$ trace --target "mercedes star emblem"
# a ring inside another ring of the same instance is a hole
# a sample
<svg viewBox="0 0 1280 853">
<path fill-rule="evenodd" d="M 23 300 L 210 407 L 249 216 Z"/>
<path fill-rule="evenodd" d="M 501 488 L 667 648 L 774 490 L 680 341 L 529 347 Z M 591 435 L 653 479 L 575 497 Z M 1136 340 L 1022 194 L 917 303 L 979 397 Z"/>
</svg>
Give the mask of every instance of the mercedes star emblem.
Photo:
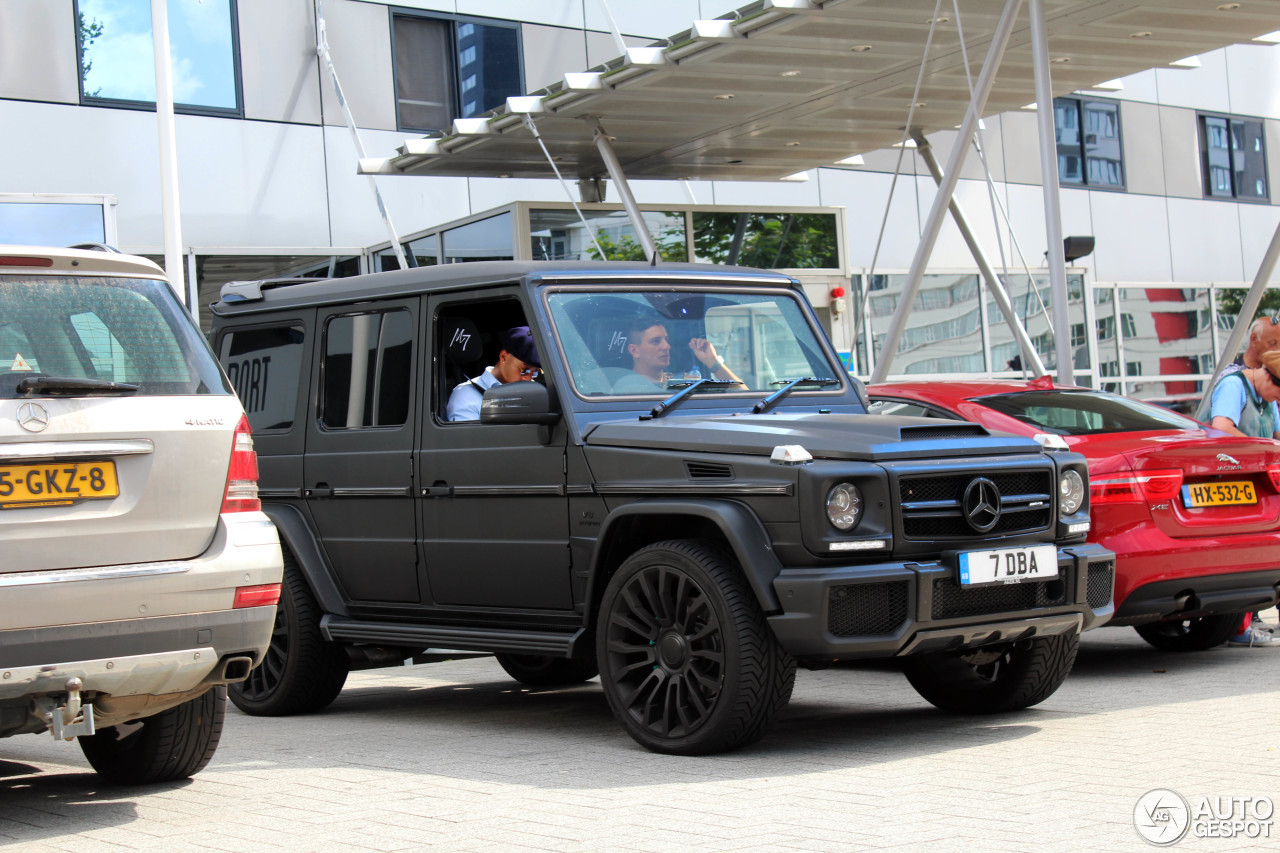
<svg viewBox="0 0 1280 853">
<path fill-rule="evenodd" d="M 41 432 L 48 426 L 49 416 L 44 407 L 37 403 L 25 402 L 19 408 L 17 414 L 17 422 L 21 427 L 29 432 Z"/>
<path fill-rule="evenodd" d="M 993 529 L 1000 519 L 1002 510 L 1000 492 L 994 482 L 984 477 L 979 477 L 972 480 L 965 489 L 962 502 L 963 512 L 968 525 L 977 533 L 986 533 Z"/>
</svg>

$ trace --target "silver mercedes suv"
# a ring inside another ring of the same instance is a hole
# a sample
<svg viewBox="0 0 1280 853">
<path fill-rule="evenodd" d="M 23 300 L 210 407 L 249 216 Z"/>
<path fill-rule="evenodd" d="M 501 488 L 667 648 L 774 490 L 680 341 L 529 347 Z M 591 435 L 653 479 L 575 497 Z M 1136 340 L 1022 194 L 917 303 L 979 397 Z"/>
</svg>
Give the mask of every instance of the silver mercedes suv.
<svg viewBox="0 0 1280 853">
<path fill-rule="evenodd" d="M 48 731 L 57 739 L 77 739 L 90 764 L 108 780 L 124 783 L 158 782 L 190 776 L 208 764 L 221 736 L 227 684 L 241 681 L 262 661 L 270 643 L 283 571 L 277 532 L 257 501 L 257 459 L 243 408 L 189 314 L 182 308 L 158 267 L 146 259 L 105 251 L 0 245 L 0 737 Z"/>
</svg>

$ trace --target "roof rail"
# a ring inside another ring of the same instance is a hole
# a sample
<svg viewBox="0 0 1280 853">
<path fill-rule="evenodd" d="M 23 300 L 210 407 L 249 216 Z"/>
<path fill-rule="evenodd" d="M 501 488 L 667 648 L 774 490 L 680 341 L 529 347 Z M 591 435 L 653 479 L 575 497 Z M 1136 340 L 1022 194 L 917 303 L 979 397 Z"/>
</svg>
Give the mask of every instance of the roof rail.
<svg viewBox="0 0 1280 853">
<path fill-rule="evenodd" d="M 330 279 L 311 277 L 298 277 L 294 278 L 280 278 L 245 281 L 232 281 L 224 283 L 220 290 L 220 300 L 229 303 L 251 301 L 259 301 L 263 299 L 263 291 L 276 288 L 318 281 L 325 281 Z"/>
</svg>

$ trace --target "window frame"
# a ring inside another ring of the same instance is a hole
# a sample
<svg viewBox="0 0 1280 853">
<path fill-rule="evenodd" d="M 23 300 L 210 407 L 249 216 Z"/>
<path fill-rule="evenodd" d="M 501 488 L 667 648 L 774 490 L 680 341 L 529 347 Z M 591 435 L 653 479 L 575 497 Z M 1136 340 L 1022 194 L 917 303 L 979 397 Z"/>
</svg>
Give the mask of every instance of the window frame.
<svg viewBox="0 0 1280 853">
<path fill-rule="evenodd" d="M 244 100 L 243 79 L 239 31 L 238 0 L 227 0 L 228 6 L 231 42 L 233 83 L 236 102 L 236 108 L 217 107 L 186 104 L 174 101 L 173 108 L 176 114 L 229 118 L 244 118 Z M 73 18 L 76 34 L 77 79 L 78 85 L 79 105 L 97 107 L 155 112 L 157 108 L 155 101 L 140 101 L 117 98 L 97 97 L 85 94 L 84 86 L 85 82 L 82 61 L 84 47 L 80 22 L 80 0 L 73 0 Z"/>
<path fill-rule="evenodd" d="M 1111 192 L 1127 192 L 1127 172 L 1122 119 L 1122 101 L 1114 99 L 1088 97 L 1077 95 L 1065 95 L 1053 98 L 1055 113 L 1057 104 L 1061 102 L 1070 101 L 1075 105 L 1077 116 L 1080 138 L 1078 149 L 1081 162 L 1081 181 L 1064 181 L 1059 170 L 1058 182 L 1061 186 Z M 1092 183 L 1088 177 L 1088 158 L 1085 139 L 1085 106 L 1092 103 L 1104 104 L 1115 107 L 1117 145 L 1120 153 L 1120 182 L 1116 184 Z M 1057 127 L 1055 115 L 1055 132 Z"/>
<path fill-rule="evenodd" d="M 481 26 L 511 29 L 516 32 L 516 54 L 515 61 L 519 79 L 518 94 L 524 94 L 526 90 L 522 22 L 471 15 L 464 15 L 398 6 L 388 6 L 393 93 L 395 102 L 396 126 L 398 131 L 420 133 L 450 133 L 453 120 L 461 117 L 460 81 L 457 52 L 457 25 L 469 23 Z M 397 47 L 395 33 L 397 18 L 413 18 L 451 23 L 449 34 L 451 80 L 449 84 L 449 98 L 450 127 L 440 128 L 423 128 L 406 125 L 402 120 L 399 93 L 399 81 L 396 75 Z M 482 115 L 489 110 L 483 110 L 476 115 Z"/>
<path fill-rule="evenodd" d="M 1204 199 L 1208 199 L 1253 204 L 1270 204 L 1272 193 L 1269 179 L 1266 140 L 1266 120 L 1260 117 L 1205 111 L 1196 111 L 1197 134 L 1199 146 L 1199 162 L 1201 173 L 1201 187 Z M 1212 193 L 1211 186 L 1208 140 L 1208 119 L 1218 119 L 1226 122 L 1228 137 L 1232 134 L 1232 123 L 1236 121 L 1258 122 L 1262 127 L 1261 174 L 1267 177 L 1266 194 L 1260 197 L 1248 196 L 1240 196 L 1236 180 L 1237 168 L 1235 148 L 1229 145 L 1227 149 L 1230 159 L 1231 191 L 1230 196 Z"/>
</svg>

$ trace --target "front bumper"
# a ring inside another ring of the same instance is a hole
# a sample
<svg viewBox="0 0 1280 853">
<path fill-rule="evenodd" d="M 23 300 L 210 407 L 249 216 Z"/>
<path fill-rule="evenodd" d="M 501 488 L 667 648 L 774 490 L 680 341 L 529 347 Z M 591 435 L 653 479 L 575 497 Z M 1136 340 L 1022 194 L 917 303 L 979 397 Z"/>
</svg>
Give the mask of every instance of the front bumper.
<svg viewBox="0 0 1280 853">
<path fill-rule="evenodd" d="M 784 648 L 799 659 L 883 658 L 965 648 L 1044 635 L 1073 633 L 1101 626 L 1111 617 L 1115 559 L 1113 552 L 1092 543 L 1058 549 L 1059 578 L 1049 581 L 962 589 L 955 569 L 941 562 L 901 562 L 866 565 L 783 570 L 773 584 L 784 611 L 767 619 Z"/>
</svg>

